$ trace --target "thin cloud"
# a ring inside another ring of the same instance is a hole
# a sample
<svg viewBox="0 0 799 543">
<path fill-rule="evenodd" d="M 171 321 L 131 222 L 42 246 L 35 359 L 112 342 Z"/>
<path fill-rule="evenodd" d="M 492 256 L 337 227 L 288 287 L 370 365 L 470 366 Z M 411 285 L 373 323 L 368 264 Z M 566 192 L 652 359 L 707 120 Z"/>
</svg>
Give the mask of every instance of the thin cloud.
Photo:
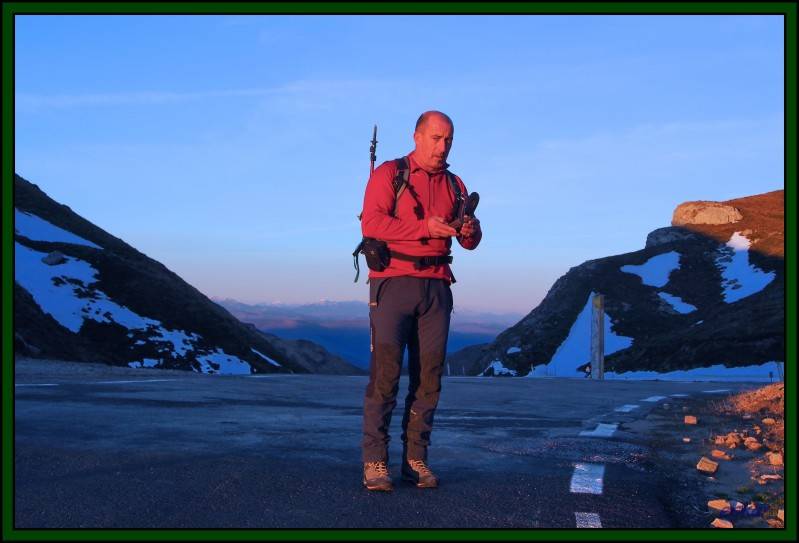
<svg viewBox="0 0 799 543">
<path fill-rule="evenodd" d="M 157 105 L 215 98 L 240 97 L 257 97 L 270 95 L 285 91 L 285 88 L 271 88 L 263 89 L 255 88 L 253 89 L 235 89 L 211 91 L 188 92 L 150 91 L 115 93 L 99 93 L 64 95 L 45 95 L 26 93 L 17 93 L 15 97 L 16 111 L 30 112 L 54 108 L 94 107 L 128 105 Z"/>
<path fill-rule="evenodd" d="M 392 88 L 395 84 L 389 81 L 357 79 L 353 80 L 300 80 L 269 88 L 249 88 L 183 92 L 167 91 L 147 91 L 108 93 L 60 94 L 53 95 L 18 92 L 15 96 L 15 108 L 18 113 L 28 113 L 51 109 L 81 108 L 138 105 L 157 105 L 172 104 L 220 98 L 249 97 L 253 98 L 283 96 L 337 96 L 342 97 L 351 96 L 353 92 L 364 92 L 365 88 L 373 92 Z"/>
</svg>

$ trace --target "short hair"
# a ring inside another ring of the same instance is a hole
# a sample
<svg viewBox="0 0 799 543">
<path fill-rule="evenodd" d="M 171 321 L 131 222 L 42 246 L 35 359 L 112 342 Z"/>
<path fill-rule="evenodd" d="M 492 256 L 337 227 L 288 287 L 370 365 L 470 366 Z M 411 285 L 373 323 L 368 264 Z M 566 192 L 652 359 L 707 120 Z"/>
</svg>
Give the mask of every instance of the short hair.
<svg viewBox="0 0 799 543">
<path fill-rule="evenodd" d="M 417 120 L 415 127 L 415 132 L 419 131 L 423 128 L 430 116 L 437 115 L 442 117 L 452 126 L 454 131 L 454 124 L 452 120 L 449 116 L 442 112 L 434 110 L 430 110 L 425 112 L 421 114 Z"/>
</svg>

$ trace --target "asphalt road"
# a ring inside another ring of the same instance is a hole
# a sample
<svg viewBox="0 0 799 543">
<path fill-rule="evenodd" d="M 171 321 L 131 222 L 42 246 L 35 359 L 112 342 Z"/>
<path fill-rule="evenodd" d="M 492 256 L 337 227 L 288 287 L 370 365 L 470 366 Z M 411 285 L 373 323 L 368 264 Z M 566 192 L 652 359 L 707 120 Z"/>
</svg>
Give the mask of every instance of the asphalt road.
<svg viewBox="0 0 799 543">
<path fill-rule="evenodd" d="M 679 525 L 670 506 L 669 475 L 654 463 L 644 435 L 624 432 L 626 422 L 639 421 L 660 404 L 698 397 L 750 388 L 755 384 L 638 381 L 634 382 L 555 379 L 445 378 L 428 461 L 442 481 L 438 489 L 418 489 L 399 480 L 401 403 L 406 381 L 401 382 L 400 402 L 392 422 L 391 465 L 396 487 L 392 493 L 370 493 L 361 486 L 360 442 L 361 404 L 367 377 L 300 375 L 264 376 L 210 376 L 174 371 L 116 368 L 101 365 L 17 360 L 15 383 L 14 516 L 16 528 L 573 528 L 671 528 Z"/>
</svg>

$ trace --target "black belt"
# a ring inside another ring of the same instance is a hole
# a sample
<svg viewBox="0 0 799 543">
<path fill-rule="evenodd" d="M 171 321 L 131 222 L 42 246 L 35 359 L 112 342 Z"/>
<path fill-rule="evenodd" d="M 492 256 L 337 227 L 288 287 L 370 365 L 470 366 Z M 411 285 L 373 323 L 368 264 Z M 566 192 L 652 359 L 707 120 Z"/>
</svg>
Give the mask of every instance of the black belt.
<svg viewBox="0 0 799 543">
<path fill-rule="evenodd" d="M 410 261 L 414 262 L 414 267 L 416 270 L 431 266 L 438 266 L 452 263 L 453 259 L 452 255 L 446 256 L 417 256 L 400 253 L 394 251 L 390 251 L 391 257 L 400 260 Z"/>
</svg>

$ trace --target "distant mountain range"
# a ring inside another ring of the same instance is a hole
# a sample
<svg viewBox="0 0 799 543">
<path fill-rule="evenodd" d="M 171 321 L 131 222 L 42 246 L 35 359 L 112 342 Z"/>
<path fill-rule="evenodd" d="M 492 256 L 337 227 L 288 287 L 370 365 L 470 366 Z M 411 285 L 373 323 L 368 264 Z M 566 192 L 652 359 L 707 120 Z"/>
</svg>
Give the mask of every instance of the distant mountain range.
<svg viewBox="0 0 799 543">
<path fill-rule="evenodd" d="M 269 336 L 243 323 L 164 266 L 50 198 L 35 185 L 15 174 L 14 184 L 15 228 L 14 341 L 15 354 L 80 361 L 99 361 L 117 365 L 179 369 L 208 373 L 240 374 L 286 372 L 303 373 L 307 372 L 360 374 L 364 371 L 310 341 L 296 341 Z"/>
<path fill-rule="evenodd" d="M 285 304 L 273 303 L 247 304 L 236 300 L 213 298 L 217 302 L 243 322 L 252 324 L 260 330 L 286 338 L 311 340 L 323 346 L 328 350 L 364 369 L 368 369 L 370 355 L 369 344 L 368 306 L 366 302 L 348 301 L 327 301 L 311 304 Z M 448 351 L 455 351 L 471 345 L 484 343 L 493 340 L 500 332 L 520 320 L 523 315 L 508 313 L 502 314 L 461 309 L 457 308 L 453 314 L 448 346 Z"/>
<path fill-rule="evenodd" d="M 649 233 L 644 250 L 592 260 L 571 269 L 556 281 L 540 305 L 489 343 L 471 346 L 449 355 L 448 362 L 454 373 L 495 376 L 585 376 L 590 356 L 590 320 L 593 295 L 603 294 L 605 307 L 605 370 L 607 378 L 734 378 L 759 380 L 779 378 L 785 358 L 784 213 L 784 191 L 778 191 L 721 202 L 703 201 L 682 203 L 673 214 L 672 225 Z"/>
</svg>

